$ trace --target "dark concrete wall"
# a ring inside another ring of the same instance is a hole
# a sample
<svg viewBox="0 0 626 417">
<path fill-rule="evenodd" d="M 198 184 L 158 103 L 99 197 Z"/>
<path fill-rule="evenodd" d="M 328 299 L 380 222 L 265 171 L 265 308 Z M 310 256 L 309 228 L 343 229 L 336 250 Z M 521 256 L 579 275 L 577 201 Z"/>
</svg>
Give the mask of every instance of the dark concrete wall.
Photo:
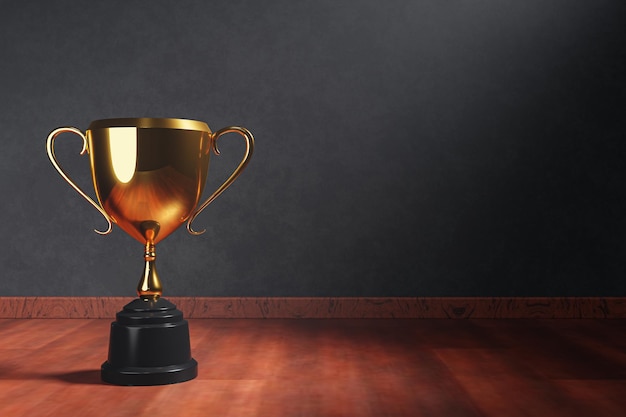
<svg viewBox="0 0 626 417">
<path fill-rule="evenodd" d="M 2 192 L 0 270 L 0 295 L 132 295 L 142 268 L 142 247 L 119 229 L 105 238 L 91 231 L 104 225 L 102 218 L 57 175 L 45 155 L 45 138 L 53 128 L 70 125 L 85 129 L 92 120 L 113 117 L 180 117 L 204 120 L 215 130 L 227 125 L 244 125 L 255 134 L 258 148 L 245 174 L 197 219 L 197 228 L 207 227 L 207 234 L 194 238 L 181 229 L 158 245 L 159 269 L 167 295 L 246 296 L 526 296 L 626 295 L 626 105 L 626 4 L 622 1 L 535 0 L 529 1 L 345 1 L 88 1 L 6 2 L 0 15 L 0 185 Z M 80 139 L 69 136 L 58 139 L 58 158 L 80 185 L 93 194 L 87 156 L 79 157 Z M 239 159 L 244 147 L 237 136 L 221 140 L 222 155 L 213 159 L 206 194 L 220 184 Z"/>
</svg>

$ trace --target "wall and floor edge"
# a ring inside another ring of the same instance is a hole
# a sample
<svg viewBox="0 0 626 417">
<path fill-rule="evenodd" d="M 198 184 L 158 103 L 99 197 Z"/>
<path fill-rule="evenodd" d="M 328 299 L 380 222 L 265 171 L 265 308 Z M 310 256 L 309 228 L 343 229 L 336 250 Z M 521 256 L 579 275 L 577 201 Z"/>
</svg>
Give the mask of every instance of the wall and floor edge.
<svg viewBox="0 0 626 417">
<path fill-rule="evenodd" d="M 176 297 L 165 297 L 178 306 L 186 318 L 288 319 L 352 319 L 356 318 L 407 319 L 416 318 L 433 319 L 514 319 L 535 318 L 592 319 L 611 319 L 626 318 L 626 297 Z M 0 318 L 34 318 L 63 318 L 113 319 L 126 303 L 133 300 L 129 297 L 42 297 L 25 296 L 21 297 L 0 297 Z"/>
</svg>

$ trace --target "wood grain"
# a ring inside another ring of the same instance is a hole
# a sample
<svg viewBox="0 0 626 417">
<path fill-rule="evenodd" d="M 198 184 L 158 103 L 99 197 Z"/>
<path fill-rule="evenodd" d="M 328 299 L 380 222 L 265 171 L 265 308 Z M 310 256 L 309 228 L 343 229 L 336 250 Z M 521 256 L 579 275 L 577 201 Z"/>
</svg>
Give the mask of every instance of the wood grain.
<svg viewBox="0 0 626 417">
<path fill-rule="evenodd" d="M 4 417 L 107 416 L 157 417 L 236 416 L 379 417 L 459 416 L 464 417 L 570 416 L 589 417 L 626 415 L 626 320 L 536 320 L 342 319 L 335 320 L 247 319 L 190 320 L 192 355 L 200 362 L 197 379 L 180 384 L 148 387 L 120 387 L 100 382 L 99 369 L 107 354 L 110 319 L 0 319 L 0 415 Z"/>
<path fill-rule="evenodd" d="M 501 318 L 626 318 L 626 297 L 564 297 L 560 298 L 542 297 L 529 298 L 479 297 L 166 297 L 172 302 L 189 318 L 407 318 L 467 319 L 472 318 L 488 319 Z M 133 298 L 117 297 L 0 297 L 0 318 L 110 318 Z"/>
</svg>

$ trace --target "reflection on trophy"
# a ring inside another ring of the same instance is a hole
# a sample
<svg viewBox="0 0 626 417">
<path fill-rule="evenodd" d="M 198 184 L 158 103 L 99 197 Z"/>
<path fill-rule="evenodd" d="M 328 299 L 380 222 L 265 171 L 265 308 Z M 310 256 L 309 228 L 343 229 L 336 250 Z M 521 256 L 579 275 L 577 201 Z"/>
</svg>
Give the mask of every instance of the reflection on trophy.
<svg viewBox="0 0 626 417">
<path fill-rule="evenodd" d="M 53 130 L 47 138 L 47 153 L 54 167 L 73 188 L 103 215 L 108 224 L 107 230 L 95 232 L 102 234 L 111 233 L 113 223 L 144 245 L 144 269 L 137 288 L 139 297 L 125 306 L 111 326 L 108 360 L 102 365 L 101 374 L 103 381 L 119 385 L 159 385 L 186 381 L 197 377 L 197 363 L 191 356 L 188 324 L 176 306 L 161 297 L 162 288 L 155 266 L 155 245 L 184 223 L 191 234 L 202 234 L 191 227 L 194 219 L 239 176 L 249 161 L 254 147 L 254 138 L 246 128 L 228 127 L 212 133 L 206 123 L 183 119 L 147 118 L 101 119 L 91 123 L 85 134 L 76 128 L 66 127 Z M 231 132 L 242 134 L 246 142 L 246 151 L 239 165 L 230 176 L 208 199 L 198 206 L 206 181 L 211 150 L 219 155 L 217 144 L 218 137 Z M 54 152 L 55 137 L 66 132 L 77 134 L 83 141 L 82 154 L 89 153 L 92 178 L 98 203 L 81 190 L 59 165 Z"/>
</svg>

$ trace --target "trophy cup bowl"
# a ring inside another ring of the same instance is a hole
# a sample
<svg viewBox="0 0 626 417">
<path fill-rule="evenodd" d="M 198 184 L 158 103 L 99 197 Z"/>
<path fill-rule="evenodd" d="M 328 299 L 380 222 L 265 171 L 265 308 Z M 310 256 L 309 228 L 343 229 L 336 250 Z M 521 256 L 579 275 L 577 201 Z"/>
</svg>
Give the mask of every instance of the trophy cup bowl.
<svg viewBox="0 0 626 417">
<path fill-rule="evenodd" d="M 155 246 L 185 222 L 190 234 L 198 235 L 205 231 L 195 231 L 192 226 L 194 219 L 238 177 L 249 162 L 254 146 L 254 138 L 246 128 L 230 126 L 212 133 L 206 123 L 194 120 L 165 118 L 125 118 L 93 121 L 84 134 L 75 127 L 62 127 L 50 132 L 47 141 L 47 153 L 54 167 L 68 184 L 102 214 L 108 225 L 105 231 L 95 230 L 98 234 L 109 234 L 114 223 L 144 246 L 144 268 L 137 287 L 138 297 L 116 314 L 116 321 L 111 324 L 108 359 L 101 366 L 102 381 L 118 385 L 161 385 L 186 381 L 197 377 L 197 363 L 191 356 L 188 324 L 177 307 L 162 297 L 162 287 L 155 266 L 156 255 Z M 241 162 L 225 182 L 202 203 L 198 205 L 206 182 L 211 151 L 219 155 L 217 139 L 228 133 L 238 133 L 245 139 L 246 149 Z M 55 140 L 61 133 L 74 133 L 83 139 L 82 154 L 88 153 L 97 203 L 66 174 L 57 161 L 54 149 Z"/>
</svg>

